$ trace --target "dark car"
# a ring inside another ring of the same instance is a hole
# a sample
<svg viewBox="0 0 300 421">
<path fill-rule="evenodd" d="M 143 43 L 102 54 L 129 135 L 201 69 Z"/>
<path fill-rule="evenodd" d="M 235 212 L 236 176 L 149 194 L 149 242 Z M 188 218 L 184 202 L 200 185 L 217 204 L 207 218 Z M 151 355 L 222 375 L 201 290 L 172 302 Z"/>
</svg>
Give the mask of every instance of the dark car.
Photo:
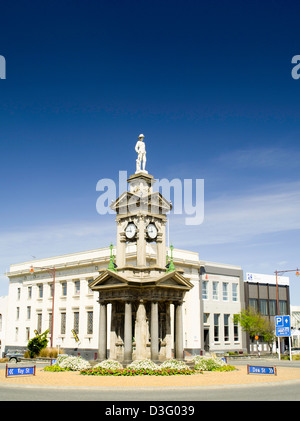
<svg viewBox="0 0 300 421">
<path fill-rule="evenodd" d="M 5 355 L 5 357 L 9 359 L 9 362 L 14 363 L 20 362 L 23 357 L 24 359 L 24 352 L 20 350 L 8 350 Z"/>
</svg>

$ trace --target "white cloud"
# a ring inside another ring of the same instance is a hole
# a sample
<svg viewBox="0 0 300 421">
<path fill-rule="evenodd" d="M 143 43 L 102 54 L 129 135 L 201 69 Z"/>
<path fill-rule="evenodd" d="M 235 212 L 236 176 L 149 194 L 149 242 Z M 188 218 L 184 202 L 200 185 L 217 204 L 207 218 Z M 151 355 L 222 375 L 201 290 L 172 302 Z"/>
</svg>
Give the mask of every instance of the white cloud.
<svg viewBox="0 0 300 421">
<path fill-rule="evenodd" d="M 242 195 L 236 196 L 224 195 L 213 200 L 205 201 L 205 210 L 204 221 L 201 225 L 192 227 L 184 226 L 184 220 L 182 216 L 172 216 L 170 229 L 173 236 L 178 241 L 185 246 L 192 245 L 217 244 L 223 244 L 245 240 L 252 238 L 258 235 L 290 230 L 300 229 L 300 182 L 295 182 L 263 187 L 259 187 L 256 191 L 246 192 Z"/>
</svg>

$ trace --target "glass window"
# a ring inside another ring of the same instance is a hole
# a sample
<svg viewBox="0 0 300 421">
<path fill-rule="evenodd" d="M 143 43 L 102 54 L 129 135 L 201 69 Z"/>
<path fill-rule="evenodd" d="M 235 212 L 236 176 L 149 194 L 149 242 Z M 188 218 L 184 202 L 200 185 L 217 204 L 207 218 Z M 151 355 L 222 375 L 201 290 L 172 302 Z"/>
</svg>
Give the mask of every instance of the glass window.
<svg viewBox="0 0 300 421">
<path fill-rule="evenodd" d="M 19 301 L 21 293 L 21 288 L 18 288 L 17 293 L 17 298 Z"/>
<path fill-rule="evenodd" d="M 214 341 L 217 342 L 219 341 L 219 316 L 221 315 L 217 314 L 214 314 Z"/>
<path fill-rule="evenodd" d="M 31 316 L 31 306 L 27 306 L 27 320 L 30 320 Z"/>
<path fill-rule="evenodd" d="M 260 299 L 259 302 L 259 312 L 263 315 L 268 315 L 268 303 L 266 299 Z"/>
<path fill-rule="evenodd" d="M 279 314 L 282 315 L 286 315 L 287 313 L 287 302 L 282 300 L 279 300 Z"/>
<path fill-rule="evenodd" d="M 67 282 L 62 282 L 62 296 L 67 296 Z"/>
<path fill-rule="evenodd" d="M 224 341 L 229 341 L 229 319 L 230 315 L 228 314 L 224 314 Z"/>
<path fill-rule="evenodd" d="M 213 281 L 213 300 L 218 300 L 218 287 L 219 283 L 217 281 Z"/>
<path fill-rule="evenodd" d="M 256 299 L 249 299 L 249 307 L 251 307 L 256 311 L 258 311 L 258 300 Z"/>
<path fill-rule="evenodd" d="M 26 340 L 29 340 L 30 338 L 30 328 L 28 327 L 26 327 Z"/>
<path fill-rule="evenodd" d="M 275 300 L 269 300 L 269 315 L 272 316 L 276 315 L 277 313 L 277 301 Z"/>
<path fill-rule="evenodd" d="M 238 301 L 238 285 L 237 283 L 233 283 L 232 286 L 232 301 Z"/>
<path fill-rule="evenodd" d="M 19 320 L 20 313 L 20 309 L 18 306 L 16 309 L 16 319 Z"/>
<path fill-rule="evenodd" d="M 93 311 L 88 311 L 87 314 L 87 334 L 92 334 L 93 332 Z"/>
<path fill-rule="evenodd" d="M 203 281 L 202 286 L 202 299 L 206 299 L 204 300 L 208 299 L 208 281 Z"/>
<path fill-rule="evenodd" d="M 42 298 L 43 296 L 43 284 L 39 284 L 41 285 L 38 285 L 38 298 Z"/>
<path fill-rule="evenodd" d="M 76 295 L 80 294 L 80 281 L 78 280 L 74 282 L 75 289 L 75 293 Z"/>
<path fill-rule="evenodd" d="M 66 314 L 67 313 L 63 312 L 61 314 L 61 334 L 65 334 L 66 332 Z"/>
<path fill-rule="evenodd" d="M 239 334 L 238 327 L 238 323 L 235 319 L 234 321 L 234 340 L 235 342 L 239 341 Z"/>
<path fill-rule="evenodd" d="M 77 333 L 75 334 L 79 334 L 79 312 L 74 312 L 74 331 Z"/>
<path fill-rule="evenodd" d="M 31 299 L 32 297 L 32 288 L 30 285 L 28 288 L 28 299 Z"/>
<path fill-rule="evenodd" d="M 227 282 L 223 282 L 223 301 L 228 301 L 228 284 Z"/>
<path fill-rule="evenodd" d="M 37 316 L 37 329 L 40 334 L 42 331 L 42 313 L 38 313 Z"/>
</svg>

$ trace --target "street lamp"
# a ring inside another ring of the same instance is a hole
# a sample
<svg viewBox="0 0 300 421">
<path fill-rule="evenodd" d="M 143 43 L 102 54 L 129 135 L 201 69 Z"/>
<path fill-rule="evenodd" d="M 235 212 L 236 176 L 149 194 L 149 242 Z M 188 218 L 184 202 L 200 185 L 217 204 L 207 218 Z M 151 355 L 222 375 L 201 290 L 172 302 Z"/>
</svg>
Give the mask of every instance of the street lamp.
<svg viewBox="0 0 300 421">
<path fill-rule="evenodd" d="M 53 335 L 54 317 L 54 306 L 55 288 L 55 267 L 51 268 L 43 267 L 35 267 L 31 266 L 30 268 L 30 272 L 33 273 L 35 269 L 41 270 L 45 270 L 52 274 L 53 279 L 52 298 L 52 311 L 51 330 L 51 340 L 50 342 L 51 346 L 52 349 L 53 345 Z"/>
<path fill-rule="evenodd" d="M 288 272 L 295 272 L 296 276 L 298 276 L 300 275 L 298 267 L 297 269 L 291 270 L 287 270 L 275 271 L 276 277 L 276 289 L 277 307 L 277 315 L 279 315 L 279 301 L 278 284 L 278 274 L 282 274 L 281 275 Z"/>
</svg>

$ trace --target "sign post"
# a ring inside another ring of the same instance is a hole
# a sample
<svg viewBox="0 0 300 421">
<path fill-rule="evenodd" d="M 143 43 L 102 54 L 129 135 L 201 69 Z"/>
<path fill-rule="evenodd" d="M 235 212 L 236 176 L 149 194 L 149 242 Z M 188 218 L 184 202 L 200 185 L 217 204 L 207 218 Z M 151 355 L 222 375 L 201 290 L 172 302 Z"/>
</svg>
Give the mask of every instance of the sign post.
<svg viewBox="0 0 300 421">
<path fill-rule="evenodd" d="M 283 337 L 289 337 L 290 358 L 290 360 L 292 359 L 291 354 L 291 340 L 290 342 L 291 333 L 290 316 L 288 315 L 280 315 L 275 316 L 275 330 L 276 335 L 278 338 L 278 347 L 279 361 L 281 357 L 280 352 L 280 338 Z"/>
</svg>

